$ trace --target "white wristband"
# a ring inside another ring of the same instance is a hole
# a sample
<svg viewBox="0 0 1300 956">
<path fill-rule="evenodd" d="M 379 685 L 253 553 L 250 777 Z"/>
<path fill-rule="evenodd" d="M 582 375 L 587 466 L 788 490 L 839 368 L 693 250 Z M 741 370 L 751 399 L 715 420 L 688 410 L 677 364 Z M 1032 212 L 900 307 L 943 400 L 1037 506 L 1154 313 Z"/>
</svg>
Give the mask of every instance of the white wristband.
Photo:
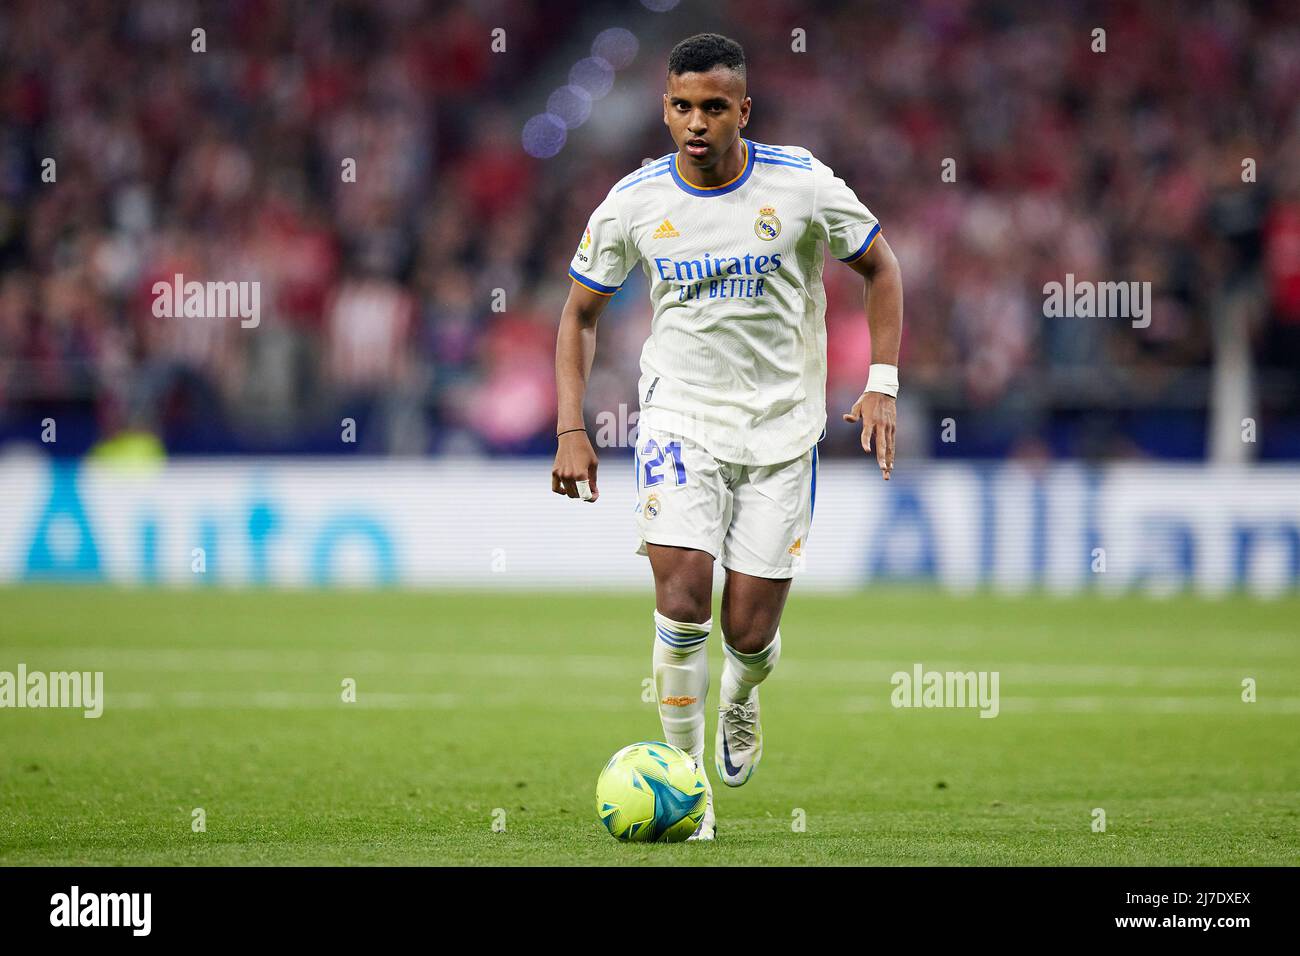
<svg viewBox="0 0 1300 956">
<path fill-rule="evenodd" d="M 878 392 L 893 397 L 897 397 L 899 387 L 897 366 L 886 364 L 872 364 L 869 369 L 868 381 L 864 392 Z"/>
</svg>

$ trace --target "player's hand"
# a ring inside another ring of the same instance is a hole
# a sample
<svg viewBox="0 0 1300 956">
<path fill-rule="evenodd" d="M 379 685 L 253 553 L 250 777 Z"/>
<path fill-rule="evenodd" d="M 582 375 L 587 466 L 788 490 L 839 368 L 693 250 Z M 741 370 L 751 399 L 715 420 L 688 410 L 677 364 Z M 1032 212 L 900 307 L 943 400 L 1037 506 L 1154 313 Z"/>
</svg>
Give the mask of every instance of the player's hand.
<svg viewBox="0 0 1300 956">
<path fill-rule="evenodd" d="M 871 453 L 874 445 L 877 462 L 884 480 L 889 480 L 893 468 L 896 415 L 896 403 L 894 398 L 879 392 L 864 392 L 848 412 L 843 415 L 844 421 L 850 423 L 862 422 L 861 443 L 864 452 Z"/>
<path fill-rule="evenodd" d="M 585 499 L 592 502 L 598 499 L 597 478 L 598 459 L 586 431 L 572 431 L 559 436 L 556 456 L 552 474 L 552 489 L 554 493 L 574 498 L 585 497 L 580 493 L 578 482 L 589 484 L 590 497 Z"/>
</svg>

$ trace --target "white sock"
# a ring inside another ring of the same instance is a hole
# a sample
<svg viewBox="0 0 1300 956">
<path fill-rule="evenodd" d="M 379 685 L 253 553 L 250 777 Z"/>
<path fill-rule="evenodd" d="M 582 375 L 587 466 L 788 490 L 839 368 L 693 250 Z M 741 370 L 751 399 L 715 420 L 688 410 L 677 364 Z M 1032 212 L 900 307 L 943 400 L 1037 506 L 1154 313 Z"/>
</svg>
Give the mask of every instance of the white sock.
<svg viewBox="0 0 1300 956">
<path fill-rule="evenodd" d="M 653 671 L 659 711 L 666 741 L 691 755 L 702 766 L 704 742 L 704 711 L 709 682 L 707 640 L 712 624 L 711 619 L 701 624 L 677 622 L 665 617 L 656 610 L 654 614 L 656 629 L 653 656 Z"/>
<path fill-rule="evenodd" d="M 781 644 L 779 628 L 772 641 L 763 650 L 750 654 L 742 654 L 723 641 L 724 663 L 721 685 L 721 700 L 725 703 L 744 701 L 749 699 L 754 689 L 770 675 L 779 660 Z"/>
</svg>

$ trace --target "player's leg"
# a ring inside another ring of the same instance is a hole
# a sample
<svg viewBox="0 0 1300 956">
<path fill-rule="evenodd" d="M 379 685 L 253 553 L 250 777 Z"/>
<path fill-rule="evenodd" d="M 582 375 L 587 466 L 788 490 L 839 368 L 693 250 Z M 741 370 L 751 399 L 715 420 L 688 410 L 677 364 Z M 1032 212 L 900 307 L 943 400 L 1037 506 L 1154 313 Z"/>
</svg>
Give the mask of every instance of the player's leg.
<svg viewBox="0 0 1300 956">
<path fill-rule="evenodd" d="M 713 567 L 730 513 L 730 495 L 723 467 L 699 445 L 683 437 L 646 429 L 638 441 L 636 462 L 639 494 L 638 522 L 642 551 L 650 558 L 656 587 L 655 634 L 652 662 L 657 702 L 666 741 L 691 755 L 709 780 L 704 762 L 704 713 L 709 684 L 707 640 L 711 627 Z M 715 830 L 711 785 L 706 812 L 695 838 L 712 839 Z"/>
<path fill-rule="evenodd" d="M 689 754 L 701 764 L 704 746 L 704 711 L 709 682 L 707 640 L 711 627 L 713 556 L 704 551 L 679 547 L 646 544 L 654 575 L 656 598 L 653 670 L 659 711 L 666 741 Z"/>
<path fill-rule="evenodd" d="M 779 625 L 792 580 L 763 578 L 728 569 L 724 586 L 721 619 L 724 642 L 724 660 L 719 699 L 719 717 L 715 747 L 715 763 L 719 776 L 730 787 L 742 786 L 747 781 L 761 758 L 763 741 L 759 710 L 758 686 L 775 670 L 781 650 Z"/>
<path fill-rule="evenodd" d="M 803 560 L 803 552 L 811 525 L 816 473 L 816 447 L 800 458 L 780 465 L 746 468 L 733 490 L 733 515 L 724 544 L 723 564 L 727 569 L 721 614 L 724 648 L 724 664 L 719 697 L 719 719 L 715 744 L 715 766 L 724 783 L 734 787 L 746 783 L 762 755 L 763 739 L 759 711 L 759 685 L 774 671 L 781 652 L 780 622 L 795 569 Z"/>
<path fill-rule="evenodd" d="M 689 754 L 703 773 L 706 787 L 706 809 L 700 825 L 690 840 L 714 840 L 716 824 L 712 790 L 704 760 L 705 708 L 709 685 L 707 640 L 711 629 L 713 554 L 700 550 L 646 543 L 646 547 L 654 573 L 656 596 L 655 624 L 656 632 L 652 662 L 656 695 L 665 741 Z"/>
<path fill-rule="evenodd" d="M 750 660 L 768 650 L 779 636 L 779 625 L 793 578 L 765 579 L 728 568 L 725 578 L 721 612 L 724 649 L 728 654 L 727 659 Z M 736 670 L 726 686 L 726 700 L 742 700 L 765 678 L 766 674 L 753 681 L 754 675 Z"/>
</svg>

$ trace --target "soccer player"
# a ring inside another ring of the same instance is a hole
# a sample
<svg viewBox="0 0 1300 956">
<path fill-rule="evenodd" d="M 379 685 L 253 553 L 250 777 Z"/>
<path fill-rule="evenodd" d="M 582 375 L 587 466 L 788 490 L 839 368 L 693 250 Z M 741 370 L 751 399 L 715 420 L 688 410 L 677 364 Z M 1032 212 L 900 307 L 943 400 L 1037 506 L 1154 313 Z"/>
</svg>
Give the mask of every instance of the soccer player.
<svg viewBox="0 0 1300 956">
<path fill-rule="evenodd" d="M 875 217 L 840 178 L 802 146 L 760 144 L 742 136 L 751 112 L 743 50 L 736 42 L 714 33 L 684 39 L 671 52 L 662 114 L 678 149 L 627 175 L 612 188 L 590 219 L 568 272 L 572 281 L 557 337 L 558 445 L 551 482 L 554 493 L 597 501 L 597 457 L 584 427 L 583 398 L 594 355 L 597 321 L 606 303 L 638 262 L 648 277 L 654 317 L 641 359 L 639 423 L 636 448 L 638 552 L 649 556 L 656 594 L 653 670 L 665 739 L 703 763 L 714 560 L 725 568 L 720 620 L 725 647 L 714 761 L 717 777 L 732 787 L 746 783 L 763 752 L 757 687 L 771 674 L 781 653 L 780 620 L 796 565 L 808 545 L 816 495 L 817 443 L 825 433 L 826 340 L 822 273 L 825 250 L 863 276 L 873 355 L 865 389 L 843 420 L 861 424 L 861 443 L 888 481 L 893 466 L 897 369 L 902 319 L 900 269 Z M 711 785 L 706 814 L 693 839 L 713 839 L 716 831 Z"/>
</svg>

